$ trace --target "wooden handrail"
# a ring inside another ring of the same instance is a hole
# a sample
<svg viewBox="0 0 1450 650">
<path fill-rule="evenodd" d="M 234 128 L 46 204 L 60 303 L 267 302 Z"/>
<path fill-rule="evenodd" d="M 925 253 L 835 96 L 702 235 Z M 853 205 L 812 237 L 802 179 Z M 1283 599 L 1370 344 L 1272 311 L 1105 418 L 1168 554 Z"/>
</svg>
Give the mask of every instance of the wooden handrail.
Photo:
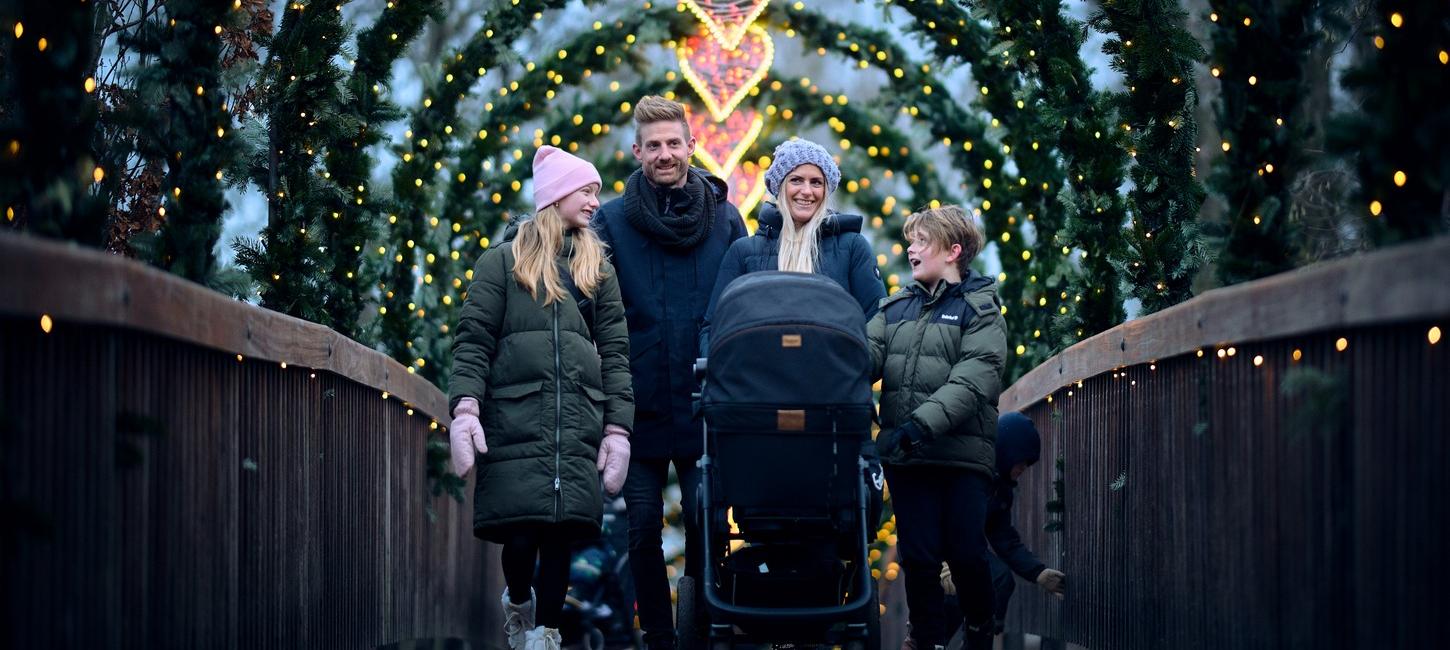
<svg viewBox="0 0 1450 650">
<path fill-rule="evenodd" d="M 68 321 L 117 326 L 157 334 L 252 359 L 283 363 L 293 367 L 326 370 L 386 393 L 444 425 L 448 423 L 447 397 L 435 386 L 391 358 L 326 327 L 231 298 L 181 278 L 130 259 L 69 243 L 6 233 L 0 234 L 0 278 L 0 314 L 51 318 L 58 328 Z"/>
<path fill-rule="evenodd" d="M 1314 332 L 1427 319 L 1450 314 L 1450 237 L 1443 237 L 1322 263 L 1243 284 L 1212 290 L 1171 308 L 1117 326 L 1078 343 L 1031 370 L 1001 394 L 1000 411 L 1023 410 L 1069 384 L 1121 368 L 1235 344 L 1276 339 Z"/>
</svg>

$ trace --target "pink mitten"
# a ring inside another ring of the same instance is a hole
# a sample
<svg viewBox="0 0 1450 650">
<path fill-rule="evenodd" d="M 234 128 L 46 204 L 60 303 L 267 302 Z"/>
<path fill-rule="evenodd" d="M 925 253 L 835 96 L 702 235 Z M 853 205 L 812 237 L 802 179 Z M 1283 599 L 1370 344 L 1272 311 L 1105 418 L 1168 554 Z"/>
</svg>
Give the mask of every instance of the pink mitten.
<svg viewBox="0 0 1450 650">
<path fill-rule="evenodd" d="M 479 405 L 477 400 L 470 397 L 462 398 L 454 410 L 454 417 L 450 430 L 450 438 L 452 462 L 454 473 L 461 477 L 466 476 L 473 466 L 475 459 L 475 453 L 484 454 L 488 451 L 482 426 L 479 420 Z"/>
<path fill-rule="evenodd" d="M 627 474 L 630 455 L 629 431 L 617 425 L 610 424 L 605 426 L 605 436 L 601 442 L 597 464 L 597 469 L 603 473 L 604 488 L 609 495 L 618 494 L 622 488 Z"/>
</svg>

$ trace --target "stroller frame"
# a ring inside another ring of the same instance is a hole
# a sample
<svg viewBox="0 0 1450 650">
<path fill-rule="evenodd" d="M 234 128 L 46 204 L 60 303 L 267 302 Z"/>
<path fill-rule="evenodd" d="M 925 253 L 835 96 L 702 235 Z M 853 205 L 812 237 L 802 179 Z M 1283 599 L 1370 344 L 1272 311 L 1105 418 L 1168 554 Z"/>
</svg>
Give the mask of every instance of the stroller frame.
<svg viewBox="0 0 1450 650">
<path fill-rule="evenodd" d="M 854 547 L 836 553 L 836 561 L 850 561 L 850 600 L 833 606 L 790 606 L 782 607 L 743 605 L 730 602 L 718 586 L 725 569 L 716 564 L 730 557 L 727 548 L 732 539 L 745 539 L 746 534 L 717 529 L 716 522 L 725 519 L 717 509 L 715 489 L 718 467 L 708 418 L 703 418 L 704 453 L 697 464 L 702 469 L 696 509 L 704 548 L 702 585 L 696 586 L 690 576 L 680 578 L 677 624 L 681 650 L 691 650 L 699 640 L 696 618 L 708 612 L 710 623 L 706 640 L 714 650 L 730 649 L 736 643 L 785 642 L 838 645 L 859 650 L 878 650 L 880 646 L 879 607 L 875 581 L 870 572 L 868 519 L 870 499 L 865 481 L 866 460 L 858 454 L 855 466 L 855 530 L 849 534 Z M 706 360 L 700 358 L 696 365 L 696 373 L 703 385 Z M 791 624 L 800 624 L 805 630 L 799 633 L 785 632 Z M 704 603 L 696 603 L 697 589 Z"/>
</svg>

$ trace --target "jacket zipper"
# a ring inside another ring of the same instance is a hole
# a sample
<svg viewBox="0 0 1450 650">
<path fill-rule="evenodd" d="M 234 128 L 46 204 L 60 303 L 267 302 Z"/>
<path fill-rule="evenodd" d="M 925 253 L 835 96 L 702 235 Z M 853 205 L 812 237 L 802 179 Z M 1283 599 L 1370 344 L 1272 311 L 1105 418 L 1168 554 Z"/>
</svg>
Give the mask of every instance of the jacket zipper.
<svg viewBox="0 0 1450 650">
<path fill-rule="evenodd" d="M 558 301 L 554 301 L 553 306 L 553 322 L 555 374 L 555 395 L 556 399 L 555 420 L 555 473 L 553 485 L 555 500 L 555 522 L 560 521 L 562 508 L 561 481 L 560 467 L 561 463 L 562 389 L 560 376 L 561 372 L 561 363 L 560 354 Z"/>
</svg>

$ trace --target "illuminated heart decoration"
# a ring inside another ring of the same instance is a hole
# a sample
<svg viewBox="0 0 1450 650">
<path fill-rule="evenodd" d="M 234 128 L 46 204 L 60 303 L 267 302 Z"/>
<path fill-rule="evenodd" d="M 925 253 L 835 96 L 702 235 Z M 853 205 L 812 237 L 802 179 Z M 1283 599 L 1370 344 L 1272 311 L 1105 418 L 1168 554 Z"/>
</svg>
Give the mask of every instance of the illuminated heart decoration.
<svg viewBox="0 0 1450 650">
<path fill-rule="evenodd" d="M 688 120 L 692 134 L 696 140 L 695 156 L 703 166 L 716 176 L 724 179 L 732 173 L 740 159 L 756 140 L 763 127 L 763 118 L 752 108 L 731 113 L 724 121 L 714 121 L 703 112 L 689 111 Z"/>
<path fill-rule="evenodd" d="M 696 34 L 685 39 L 676 53 L 682 74 L 700 96 L 716 121 L 723 121 L 734 109 L 767 74 L 771 66 L 774 54 L 773 43 L 765 29 L 753 24 L 747 29 L 746 36 L 736 49 L 725 49 L 714 39 L 703 34 Z"/>
<path fill-rule="evenodd" d="M 764 169 L 753 161 L 745 161 L 729 176 L 730 197 L 742 215 L 749 215 L 765 196 L 766 188 Z M 750 234 L 754 234 L 757 222 L 754 216 L 750 216 L 745 220 Z"/>
<path fill-rule="evenodd" d="M 769 0 L 684 0 L 684 3 L 708 30 L 714 39 L 726 50 L 736 49 L 745 35 L 748 26 L 754 22 L 769 4 Z"/>
</svg>

